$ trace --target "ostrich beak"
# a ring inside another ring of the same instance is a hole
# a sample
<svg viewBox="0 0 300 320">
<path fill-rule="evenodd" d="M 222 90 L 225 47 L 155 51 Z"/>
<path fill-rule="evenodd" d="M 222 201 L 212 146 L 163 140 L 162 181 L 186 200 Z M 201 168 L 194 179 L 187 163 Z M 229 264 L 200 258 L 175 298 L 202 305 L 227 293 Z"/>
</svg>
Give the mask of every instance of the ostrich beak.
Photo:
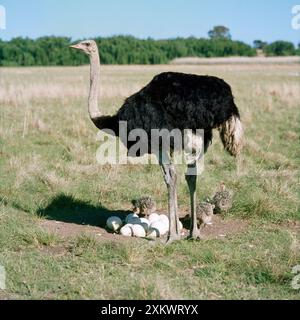
<svg viewBox="0 0 300 320">
<path fill-rule="evenodd" d="M 79 44 L 75 44 L 77 45 L 71 45 L 70 48 L 74 49 L 78 49 L 76 50 L 80 49 L 80 48 Z"/>
</svg>

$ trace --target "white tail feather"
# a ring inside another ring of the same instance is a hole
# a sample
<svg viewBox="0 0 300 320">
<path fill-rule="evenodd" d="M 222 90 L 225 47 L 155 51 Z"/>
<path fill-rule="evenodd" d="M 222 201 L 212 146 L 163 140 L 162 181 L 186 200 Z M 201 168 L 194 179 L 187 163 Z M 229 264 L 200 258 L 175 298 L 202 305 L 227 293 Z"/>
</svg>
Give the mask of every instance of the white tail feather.
<svg viewBox="0 0 300 320">
<path fill-rule="evenodd" d="M 238 116 L 232 116 L 231 118 L 224 123 L 219 127 L 220 136 L 223 143 L 224 147 L 231 155 L 236 156 L 239 154 L 243 146 L 243 142 L 244 132 L 242 124 Z"/>
</svg>

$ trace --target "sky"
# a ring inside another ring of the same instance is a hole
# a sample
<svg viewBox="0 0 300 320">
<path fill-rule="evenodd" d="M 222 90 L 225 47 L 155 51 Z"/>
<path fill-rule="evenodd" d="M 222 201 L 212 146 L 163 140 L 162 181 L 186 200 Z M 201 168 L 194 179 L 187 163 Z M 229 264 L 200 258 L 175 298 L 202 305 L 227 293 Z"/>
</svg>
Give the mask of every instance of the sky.
<svg viewBox="0 0 300 320">
<path fill-rule="evenodd" d="M 300 30 L 295 30 L 291 27 L 292 13 L 292 7 L 300 3 L 300 0 L 153 0 L 0 0 L 0 5 L 4 6 L 6 11 L 6 30 L 0 30 L 0 38 L 6 40 L 19 36 L 34 38 L 46 35 L 69 36 L 74 40 L 99 36 L 107 36 L 123 34 L 144 38 L 150 37 L 156 39 L 193 36 L 200 37 L 206 37 L 209 30 L 216 25 L 225 25 L 230 29 L 233 39 L 252 44 L 253 40 L 258 39 L 269 42 L 280 40 L 292 41 L 297 45 L 300 41 Z"/>
</svg>

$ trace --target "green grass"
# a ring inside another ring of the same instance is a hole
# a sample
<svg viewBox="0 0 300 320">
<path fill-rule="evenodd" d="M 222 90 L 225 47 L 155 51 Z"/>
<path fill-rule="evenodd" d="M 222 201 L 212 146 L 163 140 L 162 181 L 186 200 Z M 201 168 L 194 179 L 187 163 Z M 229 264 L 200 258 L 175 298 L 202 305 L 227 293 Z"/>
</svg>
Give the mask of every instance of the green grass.
<svg viewBox="0 0 300 320">
<path fill-rule="evenodd" d="M 130 199 L 143 194 L 150 194 L 157 200 L 159 209 L 167 210 L 166 189 L 158 166 L 124 166 L 114 167 L 97 165 L 95 156 L 97 148 L 96 131 L 87 116 L 86 103 L 88 84 L 88 68 L 24 68 L 0 69 L 0 170 L 1 174 L 0 195 L 0 262 L 7 270 L 7 289 L 4 296 L 20 299 L 165 299 L 300 299 L 300 292 L 291 288 L 292 267 L 300 263 L 299 230 L 291 225 L 299 223 L 299 166 L 300 158 L 299 143 L 300 89 L 299 78 L 293 75 L 299 66 L 274 66 L 201 66 L 103 67 L 102 109 L 107 113 L 115 111 L 125 98 L 146 84 L 154 74 L 167 69 L 220 76 L 232 85 L 246 130 L 246 145 L 238 163 L 223 151 L 217 133 L 205 160 L 205 170 L 198 182 L 200 199 L 210 196 L 222 181 L 234 192 L 234 205 L 227 217 L 246 220 L 249 226 L 245 232 L 218 240 L 207 240 L 197 243 L 185 241 L 168 246 L 147 241 L 99 242 L 87 233 L 76 237 L 61 237 L 48 232 L 40 226 L 40 222 L 48 218 L 67 222 L 97 225 L 101 218 L 101 214 L 130 209 Z M 180 210 L 188 210 L 188 192 L 184 181 L 183 168 L 179 167 L 178 193 Z"/>
</svg>

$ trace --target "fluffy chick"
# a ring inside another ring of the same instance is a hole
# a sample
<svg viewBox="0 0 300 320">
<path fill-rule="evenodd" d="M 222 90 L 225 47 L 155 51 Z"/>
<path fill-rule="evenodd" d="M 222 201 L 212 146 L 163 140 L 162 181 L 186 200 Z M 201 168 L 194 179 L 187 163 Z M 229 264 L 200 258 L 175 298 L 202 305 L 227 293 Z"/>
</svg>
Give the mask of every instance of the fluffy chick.
<svg viewBox="0 0 300 320">
<path fill-rule="evenodd" d="M 156 204 L 154 200 L 149 196 L 145 196 L 135 200 L 132 200 L 133 210 L 133 212 L 139 215 L 148 217 L 150 214 L 155 212 L 156 210 Z"/>
<path fill-rule="evenodd" d="M 212 224 L 212 220 L 214 212 L 214 208 L 215 206 L 207 201 L 208 202 L 200 202 L 197 206 L 197 211 L 196 209 L 197 217 L 197 222 L 198 228 L 207 226 Z M 190 215 L 188 213 L 182 220 L 186 227 L 189 228 L 191 221 Z"/>
<path fill-rule="evenodd" d="M 232 207 L 232 194 L 230 191 L 226 190 L 225 184 L 223 182 L 220 186 L 220 190 L 215 194 L 212 200 L 212 202 L 215 206 L 215 213 L 219 213 L 226 212 Z"/>
<path fill-rule="evenodd" d="M 215 205 L 208 202 L 200 202 L 197 207 L 197 215 L 198 227 L 202 226 L 204 227 L 207 225 L 211 225 L 212 223 L 212 219 L 214 212 Z"/>
</svg>

